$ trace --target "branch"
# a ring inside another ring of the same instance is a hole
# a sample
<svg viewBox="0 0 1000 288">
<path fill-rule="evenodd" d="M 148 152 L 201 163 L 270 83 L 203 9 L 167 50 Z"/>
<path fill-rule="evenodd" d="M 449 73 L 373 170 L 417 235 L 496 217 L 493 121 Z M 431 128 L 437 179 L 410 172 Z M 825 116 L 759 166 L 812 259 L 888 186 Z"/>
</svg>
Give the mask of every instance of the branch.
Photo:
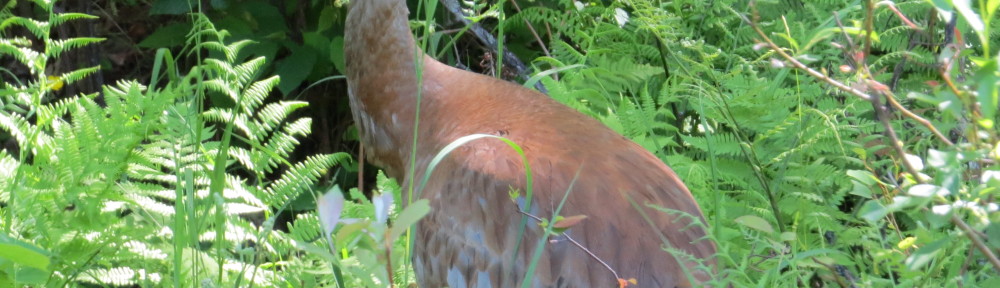
<svg viewBox="0 0 1000 288">
<path fill-rule="evenodd" d="M 513 68 L 515 73 L 524 80 L 528 80 L 530 77 L 527 66 L 514 54 L 506 48 L 502 51 L 497 51 L 498 43 L 497 39 L 489 32 L 477 23 L 472 23 L 462 11 L 461 6 L 457 0 L 442 0 L 440 1 L 451 14 L 459 21 L 465 25 L 470 26 L 470 30 L 475 37 L 484 45 L 490 47 L 491 50 L 497 53 L 503 53 L 503 57 L 505 63 Z M 547 93 L 545 88 L 539 81 L 534 87 L 540 92 Z"/>
<path fill-rule="evenodd" d="M 785 52 L 781 47 L 776 44 L 753 22 L 741 15 L 739 15 L 744 21 L 748 23 L 751 27 L 765 42 L 768 47 L 796 68 L 802 70 L 808 74 L 841 90 L 869 102 L 872 97 L 864 92 L 841 83 L 827 76 L 820 72 L 810 68 Z"/>
<path fill-rule="evenodd" d="M 797 68 L 820 80 L 862 99 L 871 102 L 880 121 L 891 141 L 891 145 L 898 155 L 903 166 L 913 177 L 918 184 L 927 183 L 906 158 L 906 154 L 888 119 L 888 114 L 880 103 L 878 96 L 873 96 L 832 79 L 823 74 L 808 67 L 795 59 L 772 41 L 757 25 L 756 21 L 752 21 L 742 15 L 738 15 L 757 33 L 770 49 Z M 975 230 L 962 220 L 956 213 L 952 213 L 950 219 L 952 223 L 962 230 L 974 245 L 991 263 L 996 271 L 1000 271 L 1000 259 L 980 238 Z M 865 86 L 886 96 L 895 108 L 903 108 L 895 102 L 887 86 L 874 80 L 866 80 Z M 953 145 L 932 126 L 927 126 L 935 135 L 946 143 Z M 872 75 L 861 57 L 857 64 L 868 76 Z M 750 4 L 754 19 L 758 17 L 755 1 L 751 1 Z M 870 17 L 866 22 L 867 35 L 871 36 Z M 945 80 L 951 88 L 957 92 L 957 88 L 946 76 Z M 905 109 L 899 109 L 908 117 L 915 114 Z M 931 124 L 922 118 L 916 117 L 917 121 L 926 125 Z M 866 42 L 866 49 L 870 44 L 870 38 Z M 869 10 L 874 9 L 869 0 Z"/>
<path fill-rule="evenodd" d="M 776 53 L 793 66 L 803 71 L 817 79 L 833 86 L 842 91 L 866 101 L 872 101 L 872 96 L 865 92 L 849 86 L 827 76 L 822 73 L 807 66 L 785 52 L 783 48 L 774 43 L 759 27 L 756 23 L 750 20 L 743 15 L 739 15 L 761 38 L 766 46 Z M 940 140 L 950 146 L 955 145 L 927 120 L 918 116 L 907 109 L 890 97 L 889 102 L 905 116 L 913 119 L 929 130 Z"/>
<path fill-rule="evenodd" d="M 920 31 L 924 30 L 915 24 L 903 14 L 898 9 L 892 1 L 881 1 L 876 3 L 875 7 L 883 6 L 887 6 L 891 10 L 908 26 L 913 29 Z"/>
<path fill-rule="evenodd" d="M 613 274 L 617 281 L 618 280 L 622 279 L 616 271 L 608 264 L 581 244 L 575 240 L 569 235 L 565 233 L 561 233 L 567 240 L 582 250 L 593 259 L 597 261 L 609 271 Z M 512 202 L 519 213 L 523 215 L 531 218 L 540 223 L 546 220 L 526 212 L 522 210 L 519 204 L 512 200 Z M 549 242 L 559 241 L 554 239 Z M 553 225 L 556 223 L 550 223 L 547 225 Z M 548 235 L 543 236 L 548 238 Z"/>
<path fill-rule="evenodd" d="M 523 19 L 523 21 L 543 51 L 546 56 L 552 57 L 544 42 L 540 37 L 536 30 L 533 26 L 527 19 Z M 515 10 L 519 13 L 523 12 L 522 11 L 516 0 L 512 0 L 511 3 L 515 6 Z"/>
</svg>

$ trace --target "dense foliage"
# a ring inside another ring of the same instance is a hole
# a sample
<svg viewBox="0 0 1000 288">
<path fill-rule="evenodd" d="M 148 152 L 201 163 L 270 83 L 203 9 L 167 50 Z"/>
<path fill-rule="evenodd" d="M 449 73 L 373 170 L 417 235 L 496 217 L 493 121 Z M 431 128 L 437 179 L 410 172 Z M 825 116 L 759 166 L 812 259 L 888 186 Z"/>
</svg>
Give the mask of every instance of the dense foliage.
<svg viewBox="0 0 1000 288">
<path fill-rule="evenodd" d="M 1000 287 L 1000 211 L 996 199 L 1000 182 L 1000 135 L 997 128 L 1000 67 L 997 63 L 1000 1 L 737 1 L 625 1 L 515 0 L 465 5 L 470 21 L 484 25 L 505 40 L 502 45 L 530 62 L 535 71 L 526 86 L 541 82 L 551 97 L 596 118 L 655 153 L 678 173 L 699 200 L 719 250 L 716 286 L 925 287 Z M 428 209 L 419 202 L 395 210 L 402 189 L 379 174 L 371 201 L 357 188 L 342 190 L 323 177 L 357 170 L 348 153 L 295 153 L 317 124 L 297 113 L 311 108 L 297 98 L 306 85 L 343 72 L 342 23 L 347 8 L 324 1 L 207 0 L 205 8 L 182 0 L 107 1 L 108 7 L 149 6 L 149 13 L 173 17 L 133 45 L 151 51 L 151 69 L 94 93 L 65 96 L 58 92 L 110 67 L 54 68 L 55 60 L 106 39 L 55 34 L 61 26 L 97 17 L 54 9 L 55 1 L 28 2 L 6 1 L 0 9 L 0 62 L 17 64 L 0 69 L 0 141 L 6 143 L 0 154 L 0 286 L 314 286 L 369 287 L 412 284 L 405 229 Z M 466 29 L 448 29 L 447 15 L 430 2 L 412 1 L 415 31 L 427 51 L 458 64 L 505 76 L 502 57 L 483 57 L 467 40 Z M 320 207 L 342 207 L 343 215 L 319 215 L 311 210 L 319 194 L 348 197 L 320 197 Z"/>
</svg>

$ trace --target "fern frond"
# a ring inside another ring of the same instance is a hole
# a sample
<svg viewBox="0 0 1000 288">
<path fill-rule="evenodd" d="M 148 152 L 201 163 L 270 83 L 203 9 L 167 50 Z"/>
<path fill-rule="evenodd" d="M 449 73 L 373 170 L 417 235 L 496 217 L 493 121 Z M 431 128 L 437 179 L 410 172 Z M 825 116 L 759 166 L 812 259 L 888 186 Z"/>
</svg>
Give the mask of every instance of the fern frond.
<svg viewBox="0 0 1000 288">
<path fill-rule="evenodd" d="M 692 147 L 702 151 L 711 153 L 715 155 L 723 155 L 731 157 L 742 157 L 741 140 L 732 133 L 717 133 L 710 136 L 698 137 L 682 135 L 684 142 Z M 712 146 L 709 147 L 708 141 L 712 141 Z M 706 138 L 711 136 L 711 140 Z"/>
<path fill-rule="evenodd" d="M 54 13 L 53 16 L 50 20 L 52 26 L 58 26 L 66 22 L 76 20 L 84 19 L 88 20 L 99 19 L 99 17 L 92 15 L 81 13 Z"/>
<path fill-rule="evenodd" d="M 239 74 L 232 65 L 228 62 L 223 61 L 218 59 L 210 58 L 204 60 L 204 65 L 212 71 L 216 72 L 221 79 L 222 80 L 213 79 L 211 80 L 220 81 L 224 83 L 231 82 L 236 80 Z"/>
<path fill-rule="evenodd" d="M 238 77 L 240 86 L 243 86 L 250 82 L 257 73 L 258 70 L 259 72 L 266 63 L 266 57 L 258 57 L 236 66 L 232 68 L 234 72 L 237 77 Z"/>
<path fill-rule="evenodd" d="M 123 247 L 126 253 L 130 253 L 136 255 L 136 258 L 147 261 L 162 261 L 167 260 L 169 255 L 163 250 L 148 244 L 140 241 L 132 240 L 124 243 Z"/>
<path fill-rule="evenodd" d="M 246 180 L 234 175 L 227 175 L 226 180 L 228 184 L 228 188 L 223 192 L 223 196 L 227 199 L 237 200 L 249 206 L 254 207 L 253 209 L 267 209 L 267 204 L 261 198 L 261 190 L 254 186 L 242 185 L 247 182 Z M 246 214 L 251 212 L 242 212 Z"/>
<path fill-rule="evenodd" d="M 289 227 L 289 234 L 291 238 L 297 241 L 309 241 L 320 238 L 321 233 L 319 220 L 316 214 L 309 213 L 311 214 L 299 214 Z"/>
<path fill-rule="evenodd" d="M 84 271 L 77 280 L 85 283 L 96 284 L 105 284 L 105 283 L 118 286 L 133 286 L 139 284 L 137 277 L 137 271 L 130 267 L 116 267 L 111 269 L 101 268 L 95 268 Z"/>
<path fill-rule="evenodd" d="M 203 82 L 204 87 L 211 91 L 220 93 L 228 97 L 234 103 L 239 103 L 240 100 L 238 91 L 232 87 L 233 86 L 221 79 L 211 79 Z"/>
<path fill-rule="evenodd" d="M 264 99 L 268 96 L 271 90 L 278 85 L 280 80 L 278 76 L 274 76 L 254 82 L 243 92 L 242 102 L 236 102 L 244 109 L 244 113 L 251 114 L 258 107 L 263 104 Z"/>
<path fill-rule="evenodd" d="M 27 134 L 34 130 L 31 124 L 19 114 L 9 114 L 5 111 L 0 111 L 0 129 L 7 131 L 17 142 L 20 147 L 29 147 Z"/>
<path fill-rule="evenodd" d="M 0 187 L 11 187 L 13 184 L 15 172 L 21 166 L 19 161 L 13 157 L 5 150 L 0 150 Z M 0 202 L 6 203 L 10 203 L 10 189 L 0 189 Z"/>
<path fill-rule="evenodd" d="M 54 40 L 48 39 L 46 45 L 47 50 L 46 53 L 49 57 L 58 58 L 63 52 L 82 47 L 91 44 L 97 43 L 105 40 L 105 38 L 79 37 L 75 38 L 58 40 Z"/>
<path fill-rule="evenodd" d="M 43 66 L 45 68 L 46 59 L 43 54 L 33 50 L 23 45 L 25 41 L 16 41 L 21 38 L 16 38 L 14 39 L 0 39 L 0 54 L 4 54 L 9 55 L 23 65 L 29 68 L 31 73 L 34 74 L 41 72 Z"/>
<path fill-rule="evenodd" d="M 48 39 L 51 23 L 22 17 L 12 17 L 0 22 L 0 32 L 12 26 L 19 26 L 24 28 L 33 34 L 37 39 Z"/>
<path fill-rule="evenodd" d="M 282 131 L 274 134 L 269 138 L 265 145 L 265 149 L 283 157 L 286 157 L 299 143 L 295 137 L 299 135 L 299 137 L 308 135 L 310 133 L 311 119 L 306 118 L 302 118 L 286 125 Z"/>
<path fill-rule="evenodd" d="M 258 132 L 255 138 L 262 138 L 264 133 L 268 133 L 272 131 L 293 112 L 305 107 L 309 104 L 308 103 L 299 101 L 281 101 L 273 103 L 267 104 L 258 111 L 256 116 L 258 124 L 263 130 L 259 133 Z"/>
<path fill-rule="evenodd" d="M 95 67 L 84 68 L 71 71 L 62 74 L 58 76 L 60 80 L 67 84 L 71 84 L 81 80 L 86 77 L 98 71 L 99 67 L 95 66 Z"/>
<path fill-rule="evenodd" d="M 311 156 L 301 162 L 297 163 L 284 172 L 284 174 L 271 185 L 265 189 L 266 193 L 264 199 L 265 203 L 270 203 L 283 205 L 296 198 L 301 193 L 309 189 L 311 183 L 321 176 L 326 169 L 335 165 L 344 163 L 350 159 L 349 155 L 342 153 Z"/>
</svg>

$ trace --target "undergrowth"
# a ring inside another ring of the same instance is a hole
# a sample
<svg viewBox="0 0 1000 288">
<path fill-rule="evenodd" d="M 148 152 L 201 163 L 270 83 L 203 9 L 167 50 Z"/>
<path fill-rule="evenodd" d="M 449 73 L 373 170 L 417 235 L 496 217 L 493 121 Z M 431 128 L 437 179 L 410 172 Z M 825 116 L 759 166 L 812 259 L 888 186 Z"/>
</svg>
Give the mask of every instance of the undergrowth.
<svg viewBox="0 0 1000 288">
<path fill-rule="evenodd" d="M 49 76 L 47 65 L 64 52 L 102 40 L 91 38 L 50 39 L 50 35 L 60 24 L 94 18 L 85 14 L 53 12 L 51 1 L 33 1 L 49 17 L 41 20 L 15 17 L 3 10 L 1 53 L 15 59 L 32 74 L 22 82 L 3 82 L 1 122 L 4 140 L 14 140 L 16 149 L 0 150 L 0 176 L 3 229 L 0 239 L 0 286 L 235 286 L 254 285 L 271 286 L 286 282 L 292 274 L 299 283 L 328 281 L 331 273 L 312 273 L 314 268 L 325 266 L 322 255 L 300 253 L 320 237 L 316 215 L 300 214 L 295 225 L 283 231 L 274 230 L 275 216 L 292 205 L 295 199 L 314 192 L 316 180 L 330 167 L 350 161 L 346 153 L 315 155 L 293 164 L 286 159 L 300 138 L 310 133 L 310 119 L 289 117 L 307 103 L 292 101 L 266 101 L 279 80 L 276 76 L 257 80 L 263 58 L 243 59 L 236 57 L 249 41 L 227 41 L 225 31 L 218 31 L 204 16 L 193 15 L 194 30 L 188 35 L 189 55 L 212 54 L 184 72 L 167 50 L 159 50 L 150 87 L 131 80 L 104 87 L 103 92 L 59 99 L 54 92 L 95 72 L 96 66 Z M 15 28 L 28 30 L 34 38 L 11 36 Z M 207 98 L 226 99 L 209 107 L 203 106 Z M 33 50 L 32 40 L 44 44 L 42 51 Z"/>
</svg>

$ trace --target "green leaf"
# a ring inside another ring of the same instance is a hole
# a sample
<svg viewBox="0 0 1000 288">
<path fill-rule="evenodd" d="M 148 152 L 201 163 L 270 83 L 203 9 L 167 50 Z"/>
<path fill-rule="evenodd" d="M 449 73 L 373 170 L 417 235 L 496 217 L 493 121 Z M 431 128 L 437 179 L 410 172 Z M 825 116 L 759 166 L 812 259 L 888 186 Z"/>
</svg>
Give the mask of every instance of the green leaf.
<svg viewBox="0 0 1000 288">
<path fill-rule="evenodd" d="M 615 8 L 614 11 L 614 18 L 620 28 L 622 27 L 629 22 L 629 17 L 630 19 L 628 12 L 623 9 L 619 8 Z"/>
<path fill-rule="evenodd" d="M 421 199 L 408 205 L 397 217 L 395 222 L 391 228 L 387 238 L 385 242 L 391 242 L 396 239 L 412 225 L 416 223 L 427 214 L 428 214 L 431 208 L 427 199 Z"/>
<path fill-rule="evenodd" d="M 1000 287 L 1000 277 L 991 277 L 989 278 L 983 280 L 985 281 L 978 283 L 979 287 Z"/>
<path fill-rule="evenodd" d="M 934 229 L 939 229 L 946 226 L 951 224 L 951 215 L 955 210 L 952 204 L 943 204 L 939 205 L 934 205 L 930 210 L 925 212 L 928 221 Z"/>
<path fill-rule="evenodd" d="M 11 260 L 13 263 L 42 270 L 47 270 L 51 261 L 44 250 L 38 247 L 20 240 L 12 238 L 4 234 L 0 236 L 0 258 Z"/>
<path fill-rule="evenodd" d="M 938 170 L 947 170 L 951 164 L 957 164 L 957 153 L 950 151 L 943 151 L 932 149 L 928 150 L 927 164 L 934 168 Z"/>
<path fill-rule="evenodd" d="M 942 237 L 941 239 L 926 245 L 920 248 L 907 258 L 904 263 L 908 269 L 916 271 L 922 268 L 923 266 L 932 261 L 953 238 L 951 237 Z"/>
<path fill-rule="evenodd" d="M 904 154 L 904 158 L 911 164 L 916 171 L 922 171 L 924 168 L 924 164 L 922 158 L 916 155 L 910 154 Z"/>
<path fill-rule="evenodd" d="M 512 201 L 516 203 L 517 202 L 517 198 L 520 197 L 520 192 L 518 189 L 510 188 L 508 192 L 509 199 Z"/>
<path fill-rule="evenodd" d="M 985 230 L 986 235 L 988 236 L 987 239 L 1000 239 L 1000 222 L 994 222 L 989 224 Z M 995 249 L 1000 249 L 1000 241 L 987 241 L 987 244 L 991 245 Z"/>
<path fill-rule="evenodd" d="M 333 27 L 333 26 L 337 21 L 337 14 L 339 9 L 337 9 L 332 5 L 326 5 L 321 12 L 318 20 L 317 21 L 317 32 L 323 32 Z"/>
<path fill-rule="evenodd" d="M 873 200 L 868 201 L 860 208 L 858 213 L 860 217 L 870 222 L 876 222 L 880 220 L 888 214 L 889 210 L 883 205 L 879 201 Z"/>
<path fill-rule="evenodd" d="M 14 283 L 7 274 L 3 273 L 0 273 L 0 287 L 15 287 Z"/>
<path fill-rule="evenodd" d="M 274 1 L 255 0 L 239 1 L 241 10 L 245 11 L 248 15 L 256 29 L 256 34 L 265 36 L 272 39 L 286 39 L 289 31 L 285 17 L 282 13 L 283 10 L 271 3 Z"/>
<path fill-rule="evenodd" d="M 303 41 L 303 45 L 313 49 L 319 55 L 326 55 L 330 54 L 329 50 L 331 47 L 330 43 L 331 39 L 326 35 L 322 33 L 314 32 L 303 32 L 302 35 Z"/>
<path fill-rule="evenodd" d="M 286 58 L 278 61 L 275 73 L 280 76 L 281 81 L 278 87 L 283 94 L 287 95 L 296 88 L 308 77 L 316 62 L 317 58 L 315 50 L 307 47 L 296 46 L 289 49 L 293 52 Z"/>
<path fill-rule="evenodd" d="M 155 0 L 151 6 L 149 13 L 151 15 L 179 15 L 187 13 L 191 11 L 192 9 L 191 5 L 188 0 Z"/>
<path fill-rule="evenodd" d="M 334 68 L 338 71 L 342 73 L 346 71 L 345 57 L 344 50 L 344 38 L 339 36 L 334 38 L 330 41 L 330 45 L 329 49 L 330 53 L 330 61 L 334 64 Z"/>
<path fill-rule="evenodd" d="M 998 64 L 996 59 L 992 59 L 979 68 L 976 79 L 978 83 L 977 96 L 980 110 L 982 114 L 982 121 L 980 124 L 987 129 L 992 129 L 994 123 L 992 122 L 998 105 L 1000 105 L 1000 101 L 998 101 L 998 85 L 1000 85 L 1000 78 L 997 77 Z"/>
<path fill-rule="evenodd" d="M 850 193 L 861 197 L 868 198 L 872 198 L 872 191 L 871 186 L 875 185 L 878 182 L 876 178 L 871 172 L 864 170 L 849 170 L 845 173 L 852 178 L 853 188 Z"/>
<path fill-rule="evenodd" d="M 136 45 L 145 48 L 158 48 L 179 47 L 184 45 L 186 36 L 191 29 L 191 24 L 187 23 L 173 23 L 159 28 Z"/>
<path fill-rule="evenodd" d="M 229 7 L 229 4 L 227 0 L 211 0 L 210 3 L 211 7 L 217 9 L 224 9 Z"/>
<path fill-rule="evenodd" d="M 968 23 L 972 29 L 978 33 L 981 33 L 983 30 L 985 25 L 979 15 L 974 12 L 972 6 L 971 1 L 967 0 L 952 0 L 952 4 L 959 13 Z"/>
<path fill-rule="evenodd" d="M 780 234 L 779 238 L 783 241 L 789 242 L 794 241 L 797 239 L 797 235 L 795 233 L 791 232 L 784 232 Z"/>
<path fill-rule="evenodd" d="M 773 228 L 768 221 L 758 216 L 752 215 L 746 215 L 738 217 L 733 221 L 749 228 L 767 233 L 773 233 L 774 229 Z"/>
<path fill-rule="evenodd" d="M 919 184 L 911 187 L 907 190 L 909 195 L 917 197 L 929 197 L 938 196 L 943 197 L 949 195 L 950 193 L 948 190 L 941 187 L 929 184 Z"/>
</svg>

